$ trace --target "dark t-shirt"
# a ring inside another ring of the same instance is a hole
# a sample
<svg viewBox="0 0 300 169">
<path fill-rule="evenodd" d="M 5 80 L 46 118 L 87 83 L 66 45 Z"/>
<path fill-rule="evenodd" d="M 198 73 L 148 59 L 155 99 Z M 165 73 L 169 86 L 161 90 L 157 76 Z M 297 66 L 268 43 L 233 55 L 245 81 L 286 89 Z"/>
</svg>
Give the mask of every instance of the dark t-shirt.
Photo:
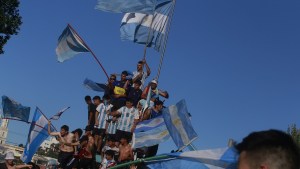
<svg viewBox="0 0 300 169">
<path fill-rule="evenodd" d="M 93 126 L 94 126 L 95 122 L 95 115 L 96 109 L 96 105 L 95 105 L 92 103 L 88 105 L 88 120 L 90 118 L 89 115 L 90 117 L 90 112 L 92 112 L 92 118 L 90 122 L 90 125 Z"/>
<path fill-rule="evenodd" d="M 141 99 L 142 91 L 141 89 L 136 90 L 133 88 L 131 88 L 130 93 L 129 91 L 128 98 L 129 98 L 133 100 L 133 104 L 135 108 L 136 107 L 139 100 Z"/>
</svg>

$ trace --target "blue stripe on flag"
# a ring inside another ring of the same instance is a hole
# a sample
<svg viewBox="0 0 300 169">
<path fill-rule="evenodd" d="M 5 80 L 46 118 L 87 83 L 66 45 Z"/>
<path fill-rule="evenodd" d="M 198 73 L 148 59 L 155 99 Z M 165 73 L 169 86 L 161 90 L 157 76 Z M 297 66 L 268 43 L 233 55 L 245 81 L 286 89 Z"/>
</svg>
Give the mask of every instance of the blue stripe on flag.
<svg viewBox="0 0 300 169">
<path fill-rule="evenodd" d="M 147 131 L 153 129 L 160 126 L 165 125 L 164 120 L 162 116 L 163 115 L 159 116 L 155 118 L 148 120 L 143 121 L 139 123 L 136 127 L 135 131 L 133 132 L 135 132 L 138 133 L 136 132 Z"/>
<path fill-rule="evenodd" d="M 59 62 L 63 62 L 73 57 L 77 54 L 84 52 L 89 52 L 87 45 L 86 47 L 85 45 L 75 32 L 73 32 L 69 25 L 68 25 L 60 36 L 58 40 L 58 44 L 56 50 L 57 58 Z"/>
<path fill-rule="evenodd" d="M 108 12 L 125 13 L 130 12 L 135 12 L 151 14 L 154 12 L 156 4 L 159 4 L 165 2 L 172 1 L 170 0 L 98 0 L 98 2 L 95 8 L 99 10 L 100 10 Z"/>
<path fill-rule="evenodd" d="M 156 9 L 154 15 L 150 15 L 139 13 L 126 13 L 123 18 L 120 29 L 121 36 L 121 40 L 127 40 L 135 42 L 133 43 L 145 44 L 149 47 L 154 47 L 158 51 L 162 51 L 163 46 L 166 41 L 166 33 L 169 22 L 169 16 L 170 12 L 173 7 L 173 3 L 169 3 L 172 1 L 167 1 L 156 6 Z"/>
<path fill-rule="evenodd" d="M 18 120 L 28 122 L 30 113 L 30 107 L 23 106 L 19 103 L 15 101 L 4 95 L 2 97 L 3 118 L 6 118 Z"/>
<path fill-rule="evenodd" d="M 22 159 L 23 162 L 26 163 L 30 162 L 33 156 L 40 146 L 44 140 L 48 138 L 49 134 L 48 133 L 48 121 L 47 119 L 41 112 L 38 108 L 36 108 L 35 113 L 33 117 L 29 131 L 29 132 L 26 145 L 21 159 Z M 51 128 L 51 131 L 54 131 L 54 128 Z"/>
<path fill-rule="evenodd" d="M 186 169 L 192 169 L 196 168 L 203 169 L 236 169 L 237 159 L 238 159 L 238 155 L 237 151 L 233 148 L 221 148 L 219 149 L 201 150 L 195 151 L 191 151 L 180 153 L 171 153 L 165 154 L 169 156 L 170 156 L 169 160 L 163 160 L 156 162 L 150 162 L 148 166 L 149 168 L 162 169 L 168 168 L 177 169 L 185 168 Z M 173 156 L 173 161 L 172 159 Z"/>
<path fill-rule="evenodd" d="M 163 109 L 163 113 L 164 120 L 171 136 L 174 142 L 179 149 L 180 149 L 190 144 L 193 140 L 197 138 L 197 134 L 193 128 L 190 120 L 189 117 L 187 109 L 185 100 L 181 100 L 175 105 L 170 106 L 167 108 Z"/>
<path fill-rule="evenodd" d="M 165 123 L 164 122 L 162 117 L 160 116 L 157 117 L 149 120 L 147 120 L 142 122 L 137 125 L 136 129 L 133 134 L 133 143 L 132 147 L 135 148 L 137 148 L 151 146 L 167 141 L 170 137 L 170 136 Z"/>
</svg>

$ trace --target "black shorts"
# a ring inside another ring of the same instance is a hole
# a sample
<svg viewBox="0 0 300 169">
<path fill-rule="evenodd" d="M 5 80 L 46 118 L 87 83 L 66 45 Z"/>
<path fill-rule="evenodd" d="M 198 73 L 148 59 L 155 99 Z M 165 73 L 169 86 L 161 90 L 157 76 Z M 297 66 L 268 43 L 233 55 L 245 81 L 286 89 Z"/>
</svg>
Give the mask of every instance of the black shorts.
<svg viewBox="0 0 300 169">
<path fill-rule="evenodd" d="M 73 157 L 74 152 L 68 152 L 60 151 L 58 155 L 59 168 L 65 168 L 69 162 L 70 162 Z"/>
<path fill-rule="evenodd" d="M 106 134 L 106 129 L 104 129 L 94 128 L 93 134 L 95 135 L 102 136 L 100 137 L 104 138 Z"/>
<path fill-rule="evenodd" d="M 116 139 L 116 141 L 120 142 L 121 138 L 125 138 L 129 141 L 127 142 L 130 142 L 132 138 L 132 133 L 130 132 L 123 131 L 121 130 L 117 130 L 115 135 Z"/>
</svg>

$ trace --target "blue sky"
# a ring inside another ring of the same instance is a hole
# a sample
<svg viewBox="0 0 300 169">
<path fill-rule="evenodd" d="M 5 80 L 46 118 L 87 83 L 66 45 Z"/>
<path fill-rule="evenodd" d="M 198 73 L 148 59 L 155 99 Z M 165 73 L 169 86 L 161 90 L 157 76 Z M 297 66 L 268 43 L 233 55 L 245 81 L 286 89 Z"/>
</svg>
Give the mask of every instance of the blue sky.
<svg viewBox="0 0 300 169">
<path fill-rule="evenodd" d="M 159 83 L 159 88 L 167 90 L 171 96 L 165 103 L 169 105 L 177 103 L 180 99 L 186 99 L 188 108 L 192 116 L 192 123 L 199 137 L 194 144 L 198 149 L 225 147 L 229 138 L 239 141 L 252 131 L 263 130 L 272 128 L 286 130 L 289 124 L 295 123 L 299 128 L 300 110 L 300 47 L 300 2 L 295 0 L 286 1 L 272 0 L 233 1 L 215 0 L 200 0 L 182 1 L 178 0 L 176 6 Z M 37 105 L 46 116 L 50 117 L 63 107 L 68 106 L 72 107 L 59 120 L 52 123 L 58 128 L 64 124 L 70 125 L 71 130 L 80 127 L 84 127 L 87 122 L 87 108 L 84 102 L 84 95 L 94 96 L 103 94 L 86 89 L 82 84 L 85 77 L 100 82 L 105 82 L 105 75 L 89 53 L 80 54 L 70 60 L 60 64 L 56 60 L 55 50 L 58 37 L 69 22 L 74 27 L 98 57 L 108 73 L 118 73 L 124 70 L 135 70 L 137 61 L 141 59 L 143 54 L 143 46 L 120 40 L 119 26 L 123 15 L 95 10 L 96 1 L 78 1 L 52 0 L 54 1 L 20 1 L 20 13 L 23 18 L 23 22 L 19 34 L 12 37 L 5 47 L 5 54 L 0 55 L 0 94 L 8 96 L 23 104 L 31 107 L 31 118 Z M 11 121 L 9 125 L 9 142 L 25 144 L 29 125 L 16 121 Z M 149 80 L 156 76 L 159 62 L 159 54 L 151 48 L 147 50 L 147 60 L 152 70 Z M 176 148 L 172 141 L 160 145 L 160 152 L 168 152 Z"/>
</svg>

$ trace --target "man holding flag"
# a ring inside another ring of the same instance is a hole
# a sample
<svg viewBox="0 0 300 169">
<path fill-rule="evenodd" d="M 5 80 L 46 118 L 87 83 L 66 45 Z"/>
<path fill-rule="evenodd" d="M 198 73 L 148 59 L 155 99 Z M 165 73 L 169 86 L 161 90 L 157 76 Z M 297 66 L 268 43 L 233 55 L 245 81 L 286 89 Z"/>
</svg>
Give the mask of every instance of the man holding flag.
<svg viewBox="0 0 300 169">
<path fill-rule="evenodd" d="M 59 168 L 65 168 L 69 162 L 72 158 L 74 153 L 74 147 L 72 146 L 72 142 L 74 139 L 74 135 L 73 133 L 69 133 L 69 128 L 67 125 L 63 125 L 61 128 L 60 132 L 51 132 L 50 129 L 51 125 L 51 121 L 48 121 L 48 134 L 51 136 L 56 136 L 58 141 L 60 142 L 60 151 L 58 156 Z"/>
</svg>

